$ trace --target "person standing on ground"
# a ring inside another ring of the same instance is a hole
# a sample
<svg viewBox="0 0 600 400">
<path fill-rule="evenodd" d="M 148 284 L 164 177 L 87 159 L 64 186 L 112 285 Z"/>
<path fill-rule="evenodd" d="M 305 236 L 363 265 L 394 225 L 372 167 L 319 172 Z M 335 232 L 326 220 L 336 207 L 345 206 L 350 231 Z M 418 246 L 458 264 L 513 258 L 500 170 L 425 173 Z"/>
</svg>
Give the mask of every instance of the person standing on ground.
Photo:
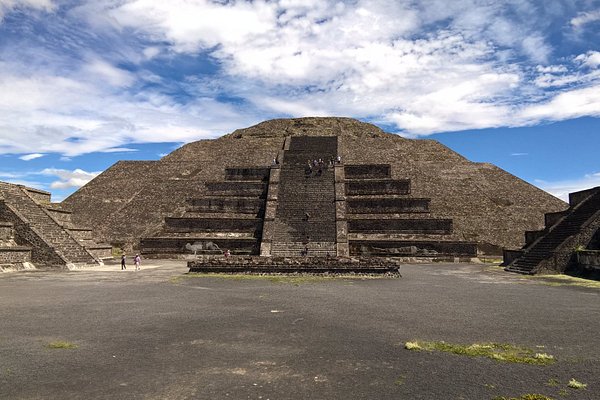
<svg viewBox="0 0 600 400">
<path fill-rule="evenodd" d="M 126 270 L 126 256 L 123 252 L 121 259 L 121 270 Z"/>
<path fill-rule="evenodd" d="M 137 253 L 136 256 L 134 257 L 135 271 L 140 270 L 141 258 Z"/>
</svg>

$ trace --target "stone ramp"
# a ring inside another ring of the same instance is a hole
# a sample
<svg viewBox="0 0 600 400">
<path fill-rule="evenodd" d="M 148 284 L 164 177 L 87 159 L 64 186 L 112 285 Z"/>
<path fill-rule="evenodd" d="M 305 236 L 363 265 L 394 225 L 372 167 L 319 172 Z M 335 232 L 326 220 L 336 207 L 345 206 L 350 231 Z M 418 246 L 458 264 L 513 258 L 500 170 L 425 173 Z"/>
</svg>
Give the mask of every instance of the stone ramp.
<svg viewBox="0 0 600 400">
<path fill-rule="evenodd" d="M 85 247 L 84 243 L 78 240 L 60 220 L 53 216 L 53 212 L 48 210 L 51 206 L 49 193 L 7 183 L 0 182 L 0 188 L 2 195 L 2 219 L 13 223 L 17 240 L 31 245 L 32 249 L 31 260 L 36 264 L 52 266 L 87 265 L 98 265 L 101 261 Z"/>
<path fill-rule="evenodd" d="M 549 213 L 546 217 L 546 222 L 553 222 L 542 231 L 526 232 L 527 243 L 520 252 L 511 251 L 505 252 L 505 262 L 507 271 L 525 274 L 534 274 L 544 269 L 562 272 L 566 269 L 577 246 L 585 246 L 595 234 L 600 226 L 600 187 L 587 191 L 576 193 L 576 196 L 571 196 L 571 205 L 568 210 L 558 213 Z"/>
</svg>

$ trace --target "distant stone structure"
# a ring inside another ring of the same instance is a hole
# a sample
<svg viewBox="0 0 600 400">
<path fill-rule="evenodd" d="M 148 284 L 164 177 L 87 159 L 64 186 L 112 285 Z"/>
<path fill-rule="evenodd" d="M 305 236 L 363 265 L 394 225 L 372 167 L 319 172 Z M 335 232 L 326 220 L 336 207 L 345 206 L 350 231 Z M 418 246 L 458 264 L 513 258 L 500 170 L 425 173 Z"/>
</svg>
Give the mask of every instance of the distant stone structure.
<svg viewBox="0 0 600 400">
<path fill-rule="evenodd" d="M 92 240 L 92 230 L 74 225 L 71 220 L 71 212 L 59 204 L 51 202 L 50 193 L 20 185 L 0 182 L 0 269 L 11 268 L 15 269 L 32 268 L 31 262 L 36 266 L 70 268 L 80 266 L 91 266 L 101 264 L 103 259 L 111 256 L 112 246 L 99 244 Z"/>
<path fill-rule="evenodd" d="M 347 118 L 300 118 L 267 121 L 213 140 L 203 140 L 188 144 L 157 161 L 123 161 L 117 163 L 61 203 L 74 211 L 73 221 L 95 227 L 103 240 L 117 246 L 137 248 L 146 256 L 171 256 L 211 254 L 228 250 L 235 255 L 282 257 L 421 257 L 435 259 L 468 259 L 479 254 L 501 254 L 501 248 L 522 246 L 522 231 L 542 228 L 544 212 L 558 212 L 568 207 L 564 202 L 490 164 L 471 162 L 436 141 L 407 139 L 384 132 L 376 126 Z M 213 249 L 205 248 L 208 243 L 215 245 Z"/>
<path fill-rule="evenodd" d="M 519 250 L 504 250 L 504 263 L 507 271 L 516 272 L 524 274 L 533 274 L 545 272 L 558 272 L 562 273 L 570 269 L 576 271 L 592 270 L 600 271 L 600 186 L 586 190 L 569 194 L 570 207 L 565 211 L 545 213 L 545 229 L 525 232 L 525 245 Z"/>
</svg>

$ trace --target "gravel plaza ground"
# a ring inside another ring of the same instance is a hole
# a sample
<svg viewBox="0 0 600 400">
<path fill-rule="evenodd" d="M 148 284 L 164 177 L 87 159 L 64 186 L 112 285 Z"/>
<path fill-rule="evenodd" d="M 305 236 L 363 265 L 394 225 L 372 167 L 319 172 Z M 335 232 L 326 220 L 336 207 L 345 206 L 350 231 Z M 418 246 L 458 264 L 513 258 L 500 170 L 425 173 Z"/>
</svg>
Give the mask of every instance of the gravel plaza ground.
<svg viewBox="0 0 600 400">
<path fill-rule="evenodd" d="M 553 399 L 600 399 L 600 284 L 591 287 L 551 278 L 529 278 L 504 272 L 500 267 L 480 264 L 403 265 L 401 278 L 239 277 L 189 276 L 184 261 L 145 260 L 140 271 L 120 271 L 117 265 L 67 272 L 36 271 L 0 274 L 0 399 L 469 399 L 519 398 L 527 394 L 541 394 Z M 555 358 L 551 366 L 501 362 L 487 357 L 474 357 L 435 351 L 406 350 L 406 341 L 432 341 L 466 345 L 494 342 L 523 346 Z M 567 387 L 571 378 L 588 385 L 581 389 Z"/>
</svg>

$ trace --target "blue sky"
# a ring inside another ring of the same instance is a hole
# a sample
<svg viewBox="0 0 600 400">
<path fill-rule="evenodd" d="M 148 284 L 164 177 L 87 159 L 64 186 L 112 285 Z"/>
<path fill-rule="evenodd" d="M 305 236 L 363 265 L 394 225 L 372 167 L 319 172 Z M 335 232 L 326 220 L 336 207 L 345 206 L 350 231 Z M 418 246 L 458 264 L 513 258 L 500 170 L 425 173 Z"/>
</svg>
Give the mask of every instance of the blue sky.
<svg viewBox="0 0 600 400">
<path fill-rule="evenodd" d="M 600 185 L 600 0 L 508 1 L 458 0 L 337 1 L 317 0 L 228 1 L 186 0 L 0 0 L 0 180 L 22 183 L 51 191 L 58 202 L 118 160 L 157 159 L 185 142 L 214 137 L 272 118 L 311 116 L 346 116 L 377 124 L 386 130 L 409 138 L 435 138 L 473 161 L 490 162 L 562 198 L 569 192 Z"/>
</svg>

